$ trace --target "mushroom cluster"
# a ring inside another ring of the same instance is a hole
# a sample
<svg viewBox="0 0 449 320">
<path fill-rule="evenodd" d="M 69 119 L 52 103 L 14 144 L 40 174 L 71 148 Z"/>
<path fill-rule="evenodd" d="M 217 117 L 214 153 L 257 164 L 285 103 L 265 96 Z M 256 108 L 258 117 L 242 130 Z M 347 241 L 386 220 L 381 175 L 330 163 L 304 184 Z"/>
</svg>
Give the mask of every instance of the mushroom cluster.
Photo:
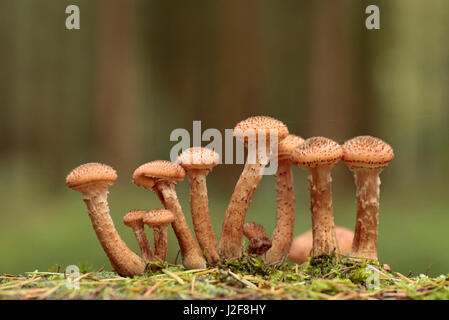
<svg viewBox="0 0 449 320">
<path fill-rule="evenodd" d="M 244 235 L 249 241 L 246 254 L 258 255 L 269 264 L 279 265 L 288 257 L 295 262 L 305 262 L 310 254 L 314 258 L 330 255 L 348 254 L 353 259 L 376 260 L 380 173 L 394 157 L 392 147 L 380 139 L 369 136 L 359 136 L 347 141 L 342 145 L 325 137 L 313 137 L 306 139 L 291 134 L 284 123 L 271 117 L 255 116 L 239 122 L 234 129 L 234 136 L 248 148 L 248 156 L 243 170 L 237 182 L 224 216 L 219 240 L 213 230 L 209 208 L 206 177 L 219 162 L 219 155 L 211 149 L 196 147 L 185 150 L 179 155 L 176 162 L 161 160 L 151 161 L 140 166 L 133 173 L 133 184 L 146 189 L 150 189 L 156 194 L 164 208 L 151 210 L 131 210 L 123 217 L 123 223 L 132 228 L 141 252 L 141 257 L 128 248 L 119 235 L 110 216 L 107 198 L 109 187 L 118 179 L 115 170 L 107 165 L 96 163 L 88 163 L 75 168 L 66 178 L 67 186 L 82 193 L 93 227 L 104 250 L 116 272 L 123 276 L 141 275 L 149 262 L 166 260 L 167 249 L 167 229 L 171 225 L 178 241 L 184 267 L 188 269 L 200 269 L 232 259 L 239 259 L 244 253 Z M 331 170 L 341 159 L 355 175 L 357 206 L 355 232 L 335 226 L 332 205 L 332 185 Z M 276 224 L 271 238 L 267 237 L 265 227 L 255 222 L 245 222 L 247 212 L 255 192 L 263 176 L 263 171 L 269 162 L 278 164 L 275 178 L 277 195 Z M 308 171 L 312 229 L 293 240 L 295 220 L 295 199 L 293 185 L 292 164 Z M 190 205 L 194 234 L 189 227 L 175 189 L 177 183 L 185 179 L 187 174 L 190 184 Z M 146 236 L 145 225 L 154 229 L 154 253 Z"/>
</svg>

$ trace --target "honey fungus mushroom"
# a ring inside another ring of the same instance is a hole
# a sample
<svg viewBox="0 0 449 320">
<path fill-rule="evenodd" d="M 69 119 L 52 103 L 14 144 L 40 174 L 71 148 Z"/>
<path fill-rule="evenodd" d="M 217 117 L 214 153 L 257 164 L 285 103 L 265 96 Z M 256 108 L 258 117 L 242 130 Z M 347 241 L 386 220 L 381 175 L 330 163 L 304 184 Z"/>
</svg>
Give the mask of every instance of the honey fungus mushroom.
<svg viewBox="0 0 449 320">
<path fill-rule="evenodd" d="M 271 117 L 261 116 L 255 116 L 239 122 L 234 129 L 234 136 L 248 147 L 249 151 L 247 160 L 232 195 L 223 220 L 219 244 L 219 253 L 222 260 L 235 259 L 241 258 L 243 246 L 243 227 L 248 209 L 254 194 L 262 178 L 263 172 L 270 154 L 271 147 L 276 147 L 272 145 L 271 136 L 276 136 L 278 142 L 285 138 L 289 133 L 286 125 L 280 121 Z M 254 151 L 254 147 L 258 148 L 256 154 L 250 154 Z M 265 147 L 265 154 L 259 151 Z M 249 159 L 254 158 L 254 164 Z"/>
<path fill-rule="evenodd" d="M 314 258 L 338 253 L 338 245 L 336 237 L 332 205 L 332 196 L 331 185 L 332 181 L 331 174 L 332 169 L 342 157 L 342 148 L 338 143 L 330 139 L 322 137 L 313 137 L 306 140 L 292 153 L 290 158 L 293 163 L 299 167 L 306 169 L 309 173 L 308 177 L 311 202 L 312 228 L 313 238 L 313 250 L 312 257 Z"/>
<path fill-rule="evenodd" d="M 312 231 L 311 229 L 294 238 L 288 257 L 292 261 L 298 263 L 302 263 L 307 262 L 308 258 L 313 246 L 313 240 Z M 340 254 L 344 255 L 350 253 L 354 236 L 354 232 L 346 228 L 339 226 L 335 227 L 337 242 L 340 250 Z"/>
<path fill-rule="evenodd" d="M 143 217 L 146 211 L 142 210 L 130 210 L 123 218 L 123 223 L 127 226 L 132 227 L 133 231 L 142 253 L 142 258 L 147 262 L 153 260 L 153 254 L 145 232 L 144 227 Z"/>
<path fill-rule="evenodd" d="M 265 228 L 261 225 L 257 223 L 253 222 L 246 222 L 243 227 L 244 234 L 249 240 L 248 250 L 248 254 L 253 254 L 261 256 L 266 254 L 265 253 L 272 247 L 272 243 L 271 239 L 267 238 Z"/>
<path fill-rule="evenodd" d="M 211 222 L 208 201 L 208 197 L 206 181 L 206 177 L 211 170 L 219 163 L 219 154 L 208 148 L 195 147 L 186 150 L 181 153 L 176 162 L 181 165 L 185 170 L 188 176 L 190 184 L 190 201 L 192 220 L 196 236 L 199 244 L 202 250 L 205 254 L 207 260 L 210 265 L 214 265 L 218 263 L 220 259 L 218 251 L 218 243 Z"/>
<path fill-rule="evenodd" d="M 354 258 L 361 258 L 371 260 L 377 260 L 378 217 L 379 213 L 379 204 L 380 182 L 379 175 L 382 171 L 394 157 L 393 148 L 381 139 L 370 136 L 359 136 L 345 142 L 343 146 L 343 155 L 342 160 L 354 174 L 356 188 L 357 210 L 354 240 L 350 256 Z"/>
<path fill-rule="evenodd" d="M 175 218 L 171 211 L 164 209 L 155 209 L 150 211 L 146 211 L 143 215 L 143 223 L 147 225 L 154 230 L 154 241 L 155 257 L 161 261 L 165 261 L 166 257 L 167 249 L 167 231 L 169 225 L 174 222 Z"/>
<path fill-rule="evenodd" d="M 300 145 L 305 141 L 301 137 L 290 134 L 278 144 L 278 168 L 275 176 L 277 197 L 276 224 L 271 240 L 272 244 L 265 257 L 267 263 L 272 264 L 279 264 L 284 261 L 288 254 L 293 238 L 295 223 L 295 201 L 293 179 L 290 157 L 291 153 Z"/>
<path fill-rule="evenodd" d="M 185 170 L 177 164 L 163 160 L 157 160 L 142 165 L 135 170 L 133 176 L 133 181 L 136 185 L 147 189 L 151 188 L 158 196 L 165 208 L 171 211 L 175 217 L 172 226 L 179 243 L 184 267 L 188 269 L 200 269 L 205 267 L 205 262 L 200 248 L 196 242 L 194 237 L 189 228 L 177 196 L 175 189 L 176 184 L 185 178 Z"/>
<path fill-rule="evenodd" d="M 111 217 L 107 199 L 109 187 L 116 181 L 117 175 L 114 169 L 109 166 L 98 163 L 87 163 L 76 168 L 67 175 L 66 180 L 67 186 L 72 189 L 81 192 L 85 203 L 87 207 L 89 216 L 98 239 L 116 272 L 123 276 L 130 276 L 139 275 L 144 272 L 146 264 L 139 256 L 129 249 L 116 230 Z"/>
</svg>

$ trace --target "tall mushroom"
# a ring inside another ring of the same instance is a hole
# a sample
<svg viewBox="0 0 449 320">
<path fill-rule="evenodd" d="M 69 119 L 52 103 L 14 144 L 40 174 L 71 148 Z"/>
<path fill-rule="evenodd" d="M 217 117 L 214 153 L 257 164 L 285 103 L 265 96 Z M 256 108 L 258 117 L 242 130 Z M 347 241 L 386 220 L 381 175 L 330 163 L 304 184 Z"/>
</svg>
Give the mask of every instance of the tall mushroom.
<svg viewBox="0 0 449 320">
<path fill-rule="evenodd" d="M 288 258 L 292 261 L 298 263 L 302 263 L 307 262 L 308 258 L 313 246 L 313 240 L 312 231 L 311 229 L 298 236 L 294 239 L 292 244 L 290 250 Z M 340 254 L 348 254 L 351 250 L 352 244 L 354 236 L 354 232 L 344 227 L 336 226 L 335 228 L 337 241 L 339 246 Z"/>
<path fill-rule="evenodd" d="M 266 254 L 267 250 L 271 249 L 272 241 L 266 237 L 266 232 L 265 228 L 261 225 L 257 223 L 253 222 L 246 222 L 243 227 L 244 235 L 249 239 L 248 252 L 249 254 L 253 254 L 261 256 Z"/>
<path fill-rule="evenodd" d="M 175 189 L 177 183 L 185 178 L 185 172 L 183 168 L 177 164 L 167 161 L 161 160 L 157 160 L 145 164 L 136 169 L 133 175 L 133 182 L 138 186 L 144 187 L 146 189 L 151 188 L 158 196 L 165 207 L 172 212 L 175 217 L 172 226 L 179 243 L 184 267 L 188 269 L 200 269 L 205 267 L 205 261 L 202 255 L 201 250 L 195 240 L 189 228 L 177 196 Z"/>
<path fill-rule="evenodd" d="M 256 155 L 251 155 L 251 148 L 250 150 L 247 161 L 233 192 L 223 220 L 219 244 L 219 252 L 221 259 L 238 259 L 242 256 L 243 236 L 243 227 L 246 215 L 248 209 L 255 191 L 261 181 L 264 168 L 266 163 L 262 157 L 265 156 L 269 159 L 270 150 L 273 146 L 270 142 L 272 134 L 277 136 L 277 141 L 280 141 L 288 135 L 288 130 L 286 125 L 280 121 L 270 117 L 260 116 L 254 116 L 238 123 L 234 129 L 234 134 L 238 140 L 242 141 L 247 145 L 252 145 L 251 139 L 253 138 L 258 149 L 265 146 L 266 155 L 260 155 L 258 151 Z M 255 156 L 255 163 L 250 163 L 249 158 Z"/>
<path fill-rule="evenodd" d="M 293 185 L 293 180 L 290 156 L 295 149 L 305 141 L 301 137 L 290 134 L 278 144 L 278 167 L 275 177 L 276 181 L 277 201 L 276 226 L 271 238 L 272 244 L 271 248 L 267 252 L 265 258 L 267 263 L 272 264 L 279 264 L 283 262 L 287 256 L 293 239 L 295 220 L 295 199 Z"/>
<path fill-rule="evenodd" d="M 66 179 L 66 183 L 68 187 L 83 194 L 83 199 L 87 207 L 89 216 L 97 236 L 115 271 L 122 276 L 128 276 L 139 275 L 144 272 L 146 265 L 144 261 L 139 256 L 129 249 L 121 238 L 116 230 L 110 214 L 107 200 L 108 192 L 108 188 L 117 180 L 117 175 L 114 169 L 106 165 L 97 163 L 87 163 L 76 168 L 67 175 Z"/>
<path fill-rule="evenodd" d="M 165 261 L 166 257 L 167 249 L 167 233 L 168 225 L 172 223 L 175 219 L 174 215 L 169 210 L 161 209 L 155 209 L 150 211 L 146 211 L 143 216 L 143 223 L 154 229 L 154 239 L 155 257 L 161 261 Z"/>
<path fill-rule="evenodd" d="M 379 202 L 380 180 L 379 175 L 382 171 L 394 157 L 393 149 L 390 145 L 378 138 L 367 136 L 359 136 L 345 142 L 343 146 L 343 160 L 350 170 L 354 172 L 355 183 L 357 188 L 356 194 L 357 202 L 357 210 L 354 240 L 351 253 L 351 257 L 372 260 L 377 260 L 378 215 L 379 207 Z"/>
<path fill-rule="evenodd" d="M 143 220 L 143 216 L 146 211 L 142 210 L 130 210 L 123 218 L 123 223 L 127 226 L 132 228 L 137 241 L 141 250 L 142 256 L 145 262 L 150 262 L 153 258 L 153 253 L 149 244 L 148 239 L 145 233 Z"/>
<path fill-rule="evenodd" d="M 322 137 L 314 137 L 306 140 L 293 152 L 290 158 L 293 163 L 299 167 L 306 169 L 309 173 L 308 177 L 311 200 L 312 229 L 313 233 L 313 249 L 312 258 L 338 253 L 338 244 L 336 238 L 334 220 L 332 207 L 331 176 L 331 170 L 342 157 L 342 148 L 338 143 L 330 139 Z"/>
<path fill-rule="evenodd" d="M 190 202 L 192 218 L 195 233 L 199 244 L 203 252 L 205 252 L 206 258 L 210 265 L 214 265 L 219 262 L 218 245 L 216 237 L 212 227 L 209 210 L 206 177 L 213 167 L 217 165 L 219 161 L 219 154 L 208 148 L 195 147 L 186 150 L 181 153 L 176 162 L 181 165 L 185 170 L 189 178 L 190 186 Z"/>
</svg>

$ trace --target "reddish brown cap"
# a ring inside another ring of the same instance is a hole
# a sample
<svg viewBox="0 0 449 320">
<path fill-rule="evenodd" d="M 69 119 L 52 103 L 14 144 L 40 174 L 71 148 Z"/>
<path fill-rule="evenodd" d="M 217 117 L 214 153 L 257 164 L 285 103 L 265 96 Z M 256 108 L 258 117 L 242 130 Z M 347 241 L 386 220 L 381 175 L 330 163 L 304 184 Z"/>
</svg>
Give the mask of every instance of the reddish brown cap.
<svg viewBox="0 0 449 320">
<path fill-rule="evenodd" d="M 148 211 L 142 210 L 130 210 L 123 218 L 123 223 L 128 226 L 131 227 L 132 227 L 139 224 L 143 224 L 143 218 L 144 214 Z"/>
<path fill-rule="evenodd" d="M 144 216 L 143 217 L 143 222 L 149 226 L 150 227 L 155 227 L 167 225 L 171 223 L 175 220 L 175 216 L 173 214 L 170 210 L 162 209 L 156 209 L 149 211 L 145 212 Z"/>
<path fill-rule="evenodd" d="M 178 156 L 177 163 L 182 166 L 186 171 L 191 170 L 198 169 L 209 170 L 218 164 L 220 158 L 218 153 L 213 150 L 208 148 L 198 147 L 194 147 L 185 150 Z"/>
<path fill-rule="evenodd" d="M 162 180 L 175 182 L 182 181 L 185 177 L 185 170 L 179 165 L 175 163 L 169 161 L 161 160 L 156 160 L 142 165 L 135 170 L 133 176 L 133 183 L 146 189 L 153 187 L 156 182 Z"/>
<path fill-rule="evenodd" d="M 96 163 L 88 163 L 79 166 L 73 170 L 67 175 L 66 179 L 66 183 L 69 188 L 75 189 L 79 189 L 86 185 L 90 185 L 96 183 L 106 183 L 106 185 L 112 185 L 116 181 L 117 177 L 116 171 L 111 167 L 104 164 Z"/>
<path fill-rule="evenodd" d="M 258 238 L 265 238 L 266 236 L 266 232 L 265 228 L 261 225 L 255 222 L 246 222 L 243 227 L 243 231 L 245 236 L 249 239 Z"/>
<path fill-rule="evenodd" d="M 343 151 L 343 155 L 342 160 L 351 168 L 366 168 L 370 169 L 379 168 L 384 168 L 394 157 L 393 148 L 381 139 L 370 136 L 359 136 L 345 142 L 342 147 Z"/>
<path fill-rule="evenodd" d="M 292 243 L 289 254 L 289 259 L 295 262 L 299 263 L 303 263 L 307 261 L 313 246 L 313 238 L 312 231 L 311 229 L 295 238 Z M 354 235 L 353 231 L 343 227 L 337 226 L 335 228 L 336 236 L 339 248 L 340 254 L 346 254 L 351 251 Z"/>
<path fill-rule="evenodd" d="M 292 152 L 304 142 L 304 139 L 298 136 L 291 134 L 278 143 L 278 159 L 281 160 L 285 159 L 289 159 Z"/>
<path fill-rule="evenodd" d="M 307 139 L 297 148 L 293 152 L 290 157 L 290 159 L 293 163 L 299 167 L 307 169 L 309 168 L 313 168 L 324 165 L 334 165 L 341 159 L 343 152 L 341 146 L 336 142 L 330 139 L 322 137 L 313 137 L 308 139 Z"/>
<path fill-rule="evenodd" d="M 278 120 L 271 117 L 263 116 L 254 116 L 240 122 L 235 126 L 234 131 L 234 136 L 238 139 L 246 144 L 248 141 L 248 134 L 255 134 L 255 138 L 258 139 L 260 134 L 265 134 L 265 138 L 269 141 L 271 133 L 278 135 L 278 142 L 285 138 L 289 133 L 287 126 L 282 122 Z"/>
</svg>

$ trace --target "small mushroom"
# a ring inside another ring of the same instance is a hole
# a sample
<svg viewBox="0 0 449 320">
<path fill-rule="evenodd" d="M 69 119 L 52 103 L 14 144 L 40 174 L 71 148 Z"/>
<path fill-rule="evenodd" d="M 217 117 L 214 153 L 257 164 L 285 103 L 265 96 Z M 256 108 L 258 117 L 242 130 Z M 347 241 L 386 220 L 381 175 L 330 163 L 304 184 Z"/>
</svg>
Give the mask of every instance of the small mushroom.
<svg viewBox="0 0 449 320">
<path fill-rule="evenodd" d="M 142 210 L 131 210 L 124 216 L 123 221 L 124 224 L 132 228 L 141 250 L 142 256 L 145 262 L 149 262 L 149 261 L 153 260 L 153 253 L 149 244 L 148 239 L 145 233 L 144 226 L 143 218 L 146 211 Z"/>
<path fill-rule="evenodd" d="M 179 243 L 184 267 L 188 269 L 198 269 L 205 268 L 205 262 L 200 248 L 196 242 L 194 237 L 189 228 L 177 196 L 175 189 L 177 183 L 185 178 L 185 172 L 183 168 L 177 164 L 168 161 L 158 160 L 144 164 L 135 170 L 133 177 L 133 182 L 138 186 L 144 187 L 146 189 L 150 188 L 156 193 L 166 209 L 170 210 L 175 217 L 172 226 Z"/>
<path fill-rule="evenodd" d="M 298 236 L 294 239 L 288 256 L 291 261 L 298 263 L 302 263 L 307 262 L 309 256 L 311 252 L 313 245 L 313 240 L 312 231 L 311 229 Z M 335 228 L 337 240 L 340 252 L 340 254 L 346 254 L 350 252 L 354 235 L 353 231 L 343 227 L 337 226 Z"/>
<path fill-rule="evenodd" d="M 118 233 L 111 218 L 107 200 L 108 192 L 108 188 L 117 180 L 117 175 L 114 169 L 106 165 L 97 163 L 87 163 L 76 168 L 67 175 L 66 179 L 66 183 L 68 187 L 83 194 L 83 199 L 87 207 L 89 216 L 97 236 L 115 271 L 122 276 L 130 276 L 139 275 L 144 272 L 146 265 L 144 261 L 139 256 L 129 249 Z"/>
<path fill-rule="evenodd" d="M 219 154 L 208 148 L 195 147 L 183 151 L 178 157 L 177 161 L 185 170 L 189 178 L 190 186 L 190 202 L 192 218 L 195 233 L 199 244 L 203 252 L 205 252 L 206 258 L 210 265 L 214 265 L 219 262 L 218 245 L 216 237 L 213 230 L 209 212 L 207 188 L 206 181 L 206 177 L 213 167 L 217 165 L 219 161 Z"/>
<path fill-rule="evenodd" d="M 266 233 L 265 228 L 261 225 L 257 223 L 253 222 L 248 222 L 244 224 L 243 229 L 244 235 L 249 239 L 248 252 L 249 254 L 253 254 L 261 256 L 265 254 L 272 246 L 272 241 L 266 237 Z"/>
<path fill-rule="evenodd" d="M 171 211 L 164 209 L 155 209 L 150 211 L 146 211 L 143 216 L 143 223 L 154 229 L 154 239 L 155 257 L 161 261 L 165 261 L 166 257 L 167 249 L 167 230 L 169 225 L 175 220 L 175 216 L 173 215 Z"/>
<path fill-rule="evenodd" d="M 277 201 L 276 225 L 271 240 L 273 245 L 266 254 L 266 262 L 270 264 L 279 264 L 283 262 L 288 255 L 293 238 L 295 222 L 295 201 L 293 180 L 290 156 L 295 149 L 305 141 L 301 137 L 290 134 L 278 144 L 278 167 L 275 177 L 276 181 Z"/>
<path fill-rule="evenodd" d="M 361 258 L 371 260 L 377 260 L 378 215 L 379 207 L 379 202 L 380 180 L 379 175 L 382 171 L 394 157 L 393 149 L 390 145 L 378 138 L 367 136 L 359 136 L 345 142 L 343 146 L 343 155 L 342 160 L 354 174 L 356 187 L 357 209 L 354 241 L 351 254 L 353 258 Z"/>
<path fill-rule="evenodd" d="M 225 260 L 230 259 L 238 259 L 242 256 L 243 236 L 243 227 L 246 215 L 248 209 L 255 191 L 260 183 L 266 163 L 264 156 L 269 158 L 271 148 L 270 139 L 271 134 L 277 135 L 278 142 L 285 138 L 288 134 L 288 130 L 286 125 L 280 121 L 270 117 L 260 116 L 254 116 L 238 123 L 234 129 L 234 134 L 238 140 L 242 141 L 247 145 L 252 145 L 251 140 L 252 135 L 258 148 L 264 143 L 266 153 L 265 155 L 257 153 L 254 164 L 247 160 L 232 195 L 223 220 L 219 244 L 219 252 L 221 259 Z"/>
<path fill-rule="evenodd" d="M 313 233 L 313 252 L 312 257 L 314 258 L 338 253 L 338 244 L 336 238 L 334 220 L 332 207 L 331 176 L 331 170 L 342 157 L 342 148 L 338 143 L 330 139 L 322 137 L 314 137 L 306 140 L 293 152 L 290 158 L 293 163 L 299 167 L 306 169 L 309 173 L 308 177 L 311 200 L 312 227 Z"/>
</svg>

